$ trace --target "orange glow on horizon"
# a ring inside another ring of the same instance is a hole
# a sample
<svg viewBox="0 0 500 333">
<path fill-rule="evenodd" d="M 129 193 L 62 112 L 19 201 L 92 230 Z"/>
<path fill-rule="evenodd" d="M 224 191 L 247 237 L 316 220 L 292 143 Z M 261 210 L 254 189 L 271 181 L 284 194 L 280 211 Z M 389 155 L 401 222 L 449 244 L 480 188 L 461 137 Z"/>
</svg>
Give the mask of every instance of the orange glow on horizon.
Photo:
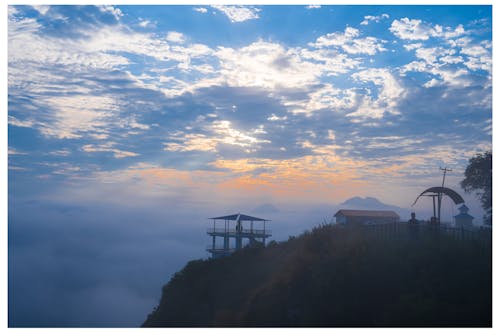
<svg viewBox="0 0 500 333">
<path fill-rule="evenodd" d="M 334 154 L 332 150 L 325 150 L 319 155 L 309 155 L 297 158 L 278 160 L 260 158 L 222 159 L 209 163 L 213 170 L 195 170 L 191 171 L 160 167 L 156 165 L 140 163 L 127 169 L 114 171 L 95 173 L 96 179 L 106 183 L 120 183 L 129 187 L 133 194 L 148 197 L 169 197 L 181 194 L 186 198 L 203 200 L 208 202 L 257 201 L 265 199 L 277 202 L 318 203 L 337 203 L 354 196 L 373 196 L 390 202 L 407 201 L 409 194 L 405 192 L 399 193 L 409 170 L 415 175 L 426 171 L 418 168 L 419 163 L 426 163 L 422 156 L 412 155 L 402 156 L 391 163 L 378 159 L 366 160 L 347 158 Z M 411 194 L 417 184 L 408 184 Z M 385 190 L 381 192 L 381 183 Z"/>
</svg>

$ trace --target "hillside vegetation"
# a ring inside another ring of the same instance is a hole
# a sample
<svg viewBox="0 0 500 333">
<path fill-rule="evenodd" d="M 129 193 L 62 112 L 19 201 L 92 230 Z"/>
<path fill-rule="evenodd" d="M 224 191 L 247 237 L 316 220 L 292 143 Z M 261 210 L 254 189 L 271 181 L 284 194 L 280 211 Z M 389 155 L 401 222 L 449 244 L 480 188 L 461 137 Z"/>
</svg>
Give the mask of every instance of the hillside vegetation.
<svg viewBox="0 0 500 333">
<path fill-rule="evenodd" d="M 271 242 L 267 247 L 243 249 L 226 258 L 191 261 L 164 286 L 160 304 L 148 317 L 143 326 L 204 326 L 266 326 L 403 327 L 490 327 L 492 322 L 492 287 L 491 250 L 485 251 L 477 241 L 458 241 L 444 237 L 434 237 L 430 234 L 414 240 L 383 240 L 372 237 L 369 231 L 362 229 L 352 229 L 331 225 L 324 225 L 282 243 Z"/>
</svg>

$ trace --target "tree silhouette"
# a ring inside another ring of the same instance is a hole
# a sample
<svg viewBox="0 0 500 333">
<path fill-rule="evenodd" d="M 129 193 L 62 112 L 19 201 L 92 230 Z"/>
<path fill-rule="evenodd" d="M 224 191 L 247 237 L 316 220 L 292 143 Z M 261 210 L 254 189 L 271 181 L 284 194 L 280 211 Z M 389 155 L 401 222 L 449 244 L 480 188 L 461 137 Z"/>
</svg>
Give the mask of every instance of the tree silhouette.
<svg viewBox="0 0 500 333">
<path fill-rule="evenodd" d="M 492 221 L 492 152 L 488 151 L 477 155 L 469 160 L 469 164 L 466 169 L 465 174 L 465 179 L 460 183 L 462 188 L 467 192 L 476 192 L 486 213 L 484 217 L 485 223 L 491 225 Z"/>
</svg>

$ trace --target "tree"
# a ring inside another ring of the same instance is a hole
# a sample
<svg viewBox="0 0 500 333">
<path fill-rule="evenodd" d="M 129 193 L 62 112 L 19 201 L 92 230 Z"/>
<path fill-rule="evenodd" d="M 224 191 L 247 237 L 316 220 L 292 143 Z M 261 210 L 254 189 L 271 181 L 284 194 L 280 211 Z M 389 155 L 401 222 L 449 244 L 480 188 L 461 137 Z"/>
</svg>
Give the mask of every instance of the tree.
<svg viewBox="0 0 500 333">
<path fill-rule="evenodd" d="M 460 184 L 463 189 L 468 193 L 472 192 L 476 192 L 486 213 L 484 220 L 486 223 L 491 225 L 492 221 L 492 152 L 488 151 L 471 158 L 464 174 L 465 178 Z"/>
</svg>

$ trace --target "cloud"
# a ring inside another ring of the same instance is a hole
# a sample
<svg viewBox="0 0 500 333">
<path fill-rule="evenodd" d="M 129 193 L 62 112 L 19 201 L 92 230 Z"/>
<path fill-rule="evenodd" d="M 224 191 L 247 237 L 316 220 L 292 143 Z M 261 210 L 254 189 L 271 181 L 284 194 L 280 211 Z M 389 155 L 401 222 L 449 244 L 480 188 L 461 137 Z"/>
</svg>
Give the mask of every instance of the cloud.
<svg viewBox="0 0 500 333">
<path fill-rule="evenodd" d="M 103 69 L 108 70 L 115 69 L 130 64 L 130 60 L 120 53 L 130 53 L 150 57 L 159 61 L 172 61 L 189 64 L 192 58 L 202 57 L 211 52 L 209 48 L 200 44 L 189 45 L 188 47 L 175 46 L 171 47 L 166 41 L 180 42 L 184 39 L 183 35 L 177 32 L 172 32 L 167 36 L 167 40 L 163 40 L 151 34 L 133 32 L 124 26 L 116 25 L 99 26 L 92 30 L 78 31 L 85 39 L 78 38 L 63 40 L 39 34 L 42 27 L 36 20 L 26 18 L 18 20 L 11 21 L 9 25 L 9 48 L 13 51 L 9 52 L 9 63 L 11 67 L 16 63 L 25 62 L 46 66 L 71 66 L 71 70 Z"/>
<path fill-rule="evenodd" d="M 292 128 L 286 132 L 279 132 L 281 126 L 303 122 L 302 116 L 316 118 L 315 113 L 334 112 L 352 122 L 368 121 L 361 126 L 384 126 L 378 121 L 401 114 L 397 99 L 403 100 L 409 91 L 393 71 L 382 69 L 364 69 L 365 61 L 360 55 L 371 55 L 384 50 L 383 41 L 373 37 L 360 37 L 360 30 L 348 27 L 342 32 L 336 32 L 321 36 L 307 47 L 292 47 L 279 43 L 260 40 L 240 47 L 220 47 L 212 48 L 202 44 L 174 45 L 169 42 L 185 40 L 186 36 L 173 31 L 165 38 L 152 34 L 132 32 L 122 25 L 110 26 L 97 26 L 86 40 L 74 39 L 77 52 L 66 57 L 71 60 L 59 62 L 59 69 L 55 70 L 57 61 L 48 51 L 44 62 L 29 75 L 36 75 L 34 82 L 46 80 L 43 85 L 31 85 L 30 93 L 41 96 L 34 103 L 47 111 L 34 117 L 13 116 L 11 123 L 36 128 L 46 136 L 89 140 L 79 145 L 89 150 L 114 153 L 118 158 L 143 153 L 143 146 L 127 149 L 104 147 L 100 141 L 117 134 L 117 144 L 132 144 L 129 137 L 139 135 L 152 138 L 159 133 L 159 129 L 171 129 L 159 120 L 156 127 L 142 121 L 140 117 L 153 117 L 153 110 L 171 108 L 168 99 L 179 98 L 203 113 L 221 107 L 202 91 L 210 87 L 220 87 L 209 91 L 226 91 L 229 87 L 250 88 L 273 97 L 268 100 L 262 99 L 266 112 L 252 120 L 231 108 L 232 101 L 226 106 L 235 114 L 217 111 L 217 119 L 207 120 L 203 126 L 195 126 L 197 114 L 189 113 L 177 122 L 188 129 L 180 127 L 176 138 L 170 133 L 170 141 L 164 141 L 158 146 L 168 152 L 187 153 L 224 153 L 268 154 L 277 153 L 281 156 L 299 154 L 316 146 L 303 138 Z M 466 72 L 436 64 L 460 65 L 459 60 L 469 61 L 469 66 L 480 68 L 473 60 L 487 56 L 488 44 L 478 44 L 485 52 L 470 47 L 470 40 L 456 39 L 457 47 L 448 50 L 442 47 L 426 47 L 416 44 L 407 47 L 419 60 L 400 67 L 402 77 L 410 71 L 427 71 L 431 76 L 421 84 L 428 88 L 435 87 L 444 81 L 465 83 Z M 28 38 L 53 47 L 53 55 L 63 53 L 63 44 L 52 38 L 42 38 L 36 34 L 40 27 L 36 21 L 22 19 L 12 26 L 15 32 L 10 40 Z M 11 87 L 22 86 L 21 66 L 34 52 L 11 54 L 9 83 Z M 120 66 L 130 66 L 128 54 L 147 56 L 153 64 L 141 74 L 119 73 Z M 105 56 L 120 57 L 116 64 L 81 65 L 81 59 L 98 59 Z M 61 64 L 71 67 L 79 61 L 81 75 L 68 80 L 69 72 L 61 71 Z M 340 88 L 329 82 L 330 78 L 346 74 L 348 85 Z M 75 90 L 73 96 L 52 93 L 63 87 L 63 83 Z M 271 131 L 297 137 L 295 144 L 288 144 Z M 84 110 L 77 121 L 71 120 L 71 113 L 80 108 Z M 98 92 L 96 99 L 85 100 L 80 98 L 91 91 Z M 450 33 L 460 29 L 441 28 L 441 34 Z M 467 54 L 452 53 L 459 49 L 459 44 Z M 47 84 L 47 78 L 52 78 L 52 84 Z M 337 138 L 342 138 L 341 133 L 336 133 Z M 74 103 L 81 99 L 83 104 Z"/>
<path fill-rule="evenodd" d="M 431 26 L 425 23 L 420 20 L 414 19 L 409 19 L 405 17 L 399 20 L 395 20 L 393 21 L 389 30 L 395 35 L 401 39 L 410 40 L 426 40 L 430 37 L 436 35 L 436 30 Z"/>
<path fill-rule="evenodd" d="M 301 89 L 316 83 L 319 77 L 326 75 L 336 75 L 347 72 L 355 67 L 360 62 L 343 54 L 329 50 L 317 50 L 289 48 L 279 44 L 260 40 L 240 48 L 220 47 L 212 53 L 216 58 L 217 75 L 207 79 L 203 79 L 190 86 L 191 91 L 212 85 L 227 85 L 237 87 L 255 87 L 284 92 L 288 89 Z"/>
<path fill-rule="evenodd" d="M 463 25 L 461 24 L 460 24 L 454 29 L 450 27 L 445 27 L 444 29 L 440 26 L 439 25 L 437 29 L 440 36 L 446 39 L 456 38 L 457 37 L 462 36 L 467 33 L 464 29 Z"/>
<path fill-rule="evenodd" d="M 106 13 L 110 13 L 114 16 L 116 20 L 119 20 L 123 15 L 123 14 L 120 9 L 110 5 L 101 5 L 97 6 L 101 12 Z"/>
<path fill-rule="evenodd" d="M 15 149 L 9 146 L 8 149 L 8 155 L 24 155 L 28 154 L 26 152 L 22 152 Z"/>
<path fill-rule="evenodd" d="M 360 95 L 353 89 L 339 89 L 330 84 L 326 84 L 308 93 L 308 98 L 296 104 L 291 110 L 292 113 L 297 114 L 303 113 L 309 115 L 314 112 L 318 112 L 326 110 L 340 113 L 341 114 L 347 110 L 353 110 L 358 105 Z"/>
<path fill-rule="evenodd" d="M 254 151 L 260 147 L 260 144 L 270 143 L 270 140 L 260 139 L 258 136 L 266 134 L 262 125 L 249 131 L 245 132 L 235 129 L 230 121 L 226 120 L 214 120 L 210 125 L 206 125 L 201 129 L 207 134 L 198 134 L 178 132 L 171 137 L 174 142 L 166 143 L 164 149 L 168 151 L 199 151 L 218 152 L 218 145 L 230 145 L 240 147 L 247 152 Z"/>
<path fill-rule="evenodd" d="M 267 120 L 274 121 L 279 121 L 286 120 L 287 118 L 287 116 L 280 117 L 275 115 L 276 114 L 272 114 L 271 116 L 267 118 Z"/>
<path fill-rule="evenodd" d="M 387 14 L 386 13 L 379 15 L 375 16 L 369 15 L 365 16 L 363 21 L 359 24 L 362 25 L 367 25 L 371 22 L 379 23 L 380 21 L 384 19 L 388 19 L 390 16 Z"/>
<path fill-rule="evenodd" d="M 58 39 L 48 36 L 44 37 L 38 33 L 43 27 L 33 19 L 27 18 L 9 22 L 9 47 L 10 51 L 8 57 L 10 66 L 16 68 L 18 64 L 23 63 L 25 67 L 27 62 L 31 66 L 72 66 L 73 70 L 80 70 L 86 68 L 95 68 L 110 69 L 118 66 L 127 64 L 128 60 L 122 56 L 109 54 L 104 52 L 93 52 L 87 48 L 89 44 L 71 40 L 62 41 Z"/>
<path fill-rule="evenodd" d="M 109 5 L 89 6 L 80 6 L 76 7 L 60 5 L 52 5 L 50 6 L 37 6 L 33 7 L 42 17 L 43 26 L 42 31 L 46 34 L 56 37 L 60 37 L 83 38 L 85 30 L 100 26 L 111 25 L 117 25 L 123 15 L 120 9 Z"/>
<path fill-rule="evenodd" d="M 176 136 L 171 135 L 162 147 L 165 151 L 181 153 L 236 154 L 237 151 L 254 156 L 280 153 L 275 156 L 289 156 L 313 149 L 317 152 L 322 149 L 300 137 L 293 146 L 271 133 L 278 130 L 281 122 L 290 122 L 302 114 L 309 118 L 314 112 L 333 111 L 353 122 L 369 119 L 376 121 L 400 113 L 397 99 L 405 96 L 406 90 L 392 72 L 383 69 L 355 70 L 364 60 L 348 57 L 354 46 L 339 46 L 344 42 L 358 45 L 356 40 L 364 41 L 357 29 L 347 27 L 343 33 L 335 33 L 316 39 L 324 45 L 314 45 L 310 48 L 292 48 L 276 43 L 266 42 L 261 40 L 240 48 L 220 47 L 215 50 L 201 44 L 186 47 L 169 45 L 151 34 L 131 33 L 125 43 L 125 34 L 121 27 L 109 28 L 99 28 L 96 35 L 86 42 L 85 48 L 93 52 L 112 53 L 117 51 L 146 54 L 159 61 L 172 61 L 187 65 L 194 59 L 202 59 L 212 63 L 177 68 L 188 72 L 199 69 L 212 76 L 177 79 L 173 76 L 161 76 L 159 80 L 153 75 L 109 77 L 111 81 L 87 81 L 85 85 L 79 84 L 79 90 L 96 83 L 102 84 L 100 101 L 110 98 L 109 102 L 99 105 L 98 101 L 85 101 L 82 106 L 83 112 L 79 121 L 71 123 L 68 118 L 73 109 L 81 107 L 71 102 L 71 98 L 54 96 L 37 101 L 52 110 L 51 123 L 43 119 L 38 127 L 45 135 L 69 138 L 107 139 L 112 133 L 123 133 L 122 129 L 128 129 L 129 134 L 120 134 L 119 142 L 128 142 L 127 136 L 154 130 L 151 126 L 139 121 L 133 113 L 128 115 L 124 97 L 135 96 L 146 103 L 146 99 L 139 95 L 147 91 L 169 92 L 167 98 L 191 95 L 196 98 L 205 96 L 202 104 L 210 101 L 210 97 L 199 93 L 207 87 L 252 87 L 265 93 L 273 92 L 273 102 L 285 110 L 288 114 L 272 110 L 253 120 L 253 125 L 243 124 L 238 113 L 226 113 L 221 117 L 207 121 L 201 126 L 195 125 L 195 114 L 190 120 L 183 119 L 191 129 L 180 130 Z M 316 84 L 321 78 L 350 72 L 354 81 L 367 85 L 374 84 L 376 88 L 363 91 L 356 87 L 340 89 L 331 84 Z M 110 152 L 117 158 L 141 154 L 142 146 L 132 150 L 104 146 L 99 142 L 90 141 L 80 145 L 88 152 Z M 453 55 L 437 50 L 433 53 L 422 47 L 412 47 L 423 60 L 431 61 Z M 112 86 L 115 79 L 126 89 L 123 94 L 106 94 L 105 86 Z M 450 70 L 433 73 L 453 81 Z M 112 123 L 118 114 L 128 120 Z M 381 123 L 367 123 L 362 126 L 381 126 Z M 287 135 L 297 136 L 297 132 L 292 128 Z M 424 62 L 422 70 L 428 70 L 429 63 Z M 432 81 L 427 87 L 435 86 L 437 81 Z M 275 123 L 270 128 L 265 122 Z M 129 95 L 133 91 L 137 91 L 137 95 Z M 75 95 L 76 101 L 82 95 Z M 144 88 L 140 94 L 139 86 Z"/>
<path fill-rule="evenodd" d="M 465 31 L 462 25 L 459 25 L 454 29 L 450 27 L 443 27 L 437 24 L 433 26 L 430 24 L 418 19 L 410 19 L 406 17 L 401 19 L 393 21 L 389 30 L 396 36 L 401 39 L 408 40 L 427 40 L 432 37 L 436 37 L 448 39 L 458 37 L 465 34 Z"/>
<path fill-rule="evenodd" d="M 491 53 L 489 48 L 490 44 L 487 40 L 479 41 L 475 41 L 470 37 L 462 35 L 471 35 L 472 31 L 465 31 L 462 25 L 459 25 L 454 29 L 448 27 L 444 28 L 437 25 L 433 29 L 432 36 L 442 38 L 449 38 L 446 43 L 439 46 L 432 43 L 432 47 L 428 47 L 422 43 L 408 44 L 403 46 L 409 51 L 414 51 L 415 57 L 424 61 L 413 61 L 401 67 L 401 72 L 404 76 L 408 72 L 414 71 L 428 74 L 429 80 L 423 85 L 428 88 L 444 85 L 460 87 L 469 87 L 477 83 L 478 77 L 472 72 L 481 71 L 491 73 Z M 424 44 L 431 44 L 429 41 Z"/>
<path fill-rule="evenodd" d="M 202 134 L 193 134 L 189 133 L 181 137 L 175 136 L 170 139 L 174 140 L 179 142 L 171 142 L 165 143 L 165 147 L 164 150 L 169 151 L 201 151 L 216 152 L 217 140 L 211 137 L 207 137 L 206 135 Z"/>
<path fill-rule="evenodd" d="M 291 48 L 275 43 L 259 41 L 237 49 L 227 47 L 214 50 L 204 45 L 197 44 L 186 47 L 168 45 L 150 34 L 127 33 L 120 26 L 100 28 L 82 45 L 78 47 L 91 57 L 109 55 L 114 57 L 123 52 L 149 56 L 159 61 L 169 61 L 178 62 L 178 68 L 187 72 L 199 71 L 213 76 L 194 80 L 162 76 L 159 81 L 153 76 L 129 74 L 128 82 L 132 87 L 133 83 L 147 89 L 159 90 L 171 97 L 181 95 L 187 92 L 194 93 L 205 87 L 216 85 L 224 85 L 240 87 L 255 87 L 273 90 L 284 105 L 292 112 L 296 114 L 303 112 L 307 114 L 313 111 L 327 108 L 344 110 L 355 107 L 359 102 L 359 96 L 349 89 L 341 95 L 336 89 L 323 89 L 314 94 L 307 94 L 308 86 L 315 85 L 319 78 L 348 72 L 356 68 L 361 62 L 343 53 L 358 52 L 368 54 L 384 49 L 372 38 L 355 38 L 351 45 L 344 45 L 339 51 L 323 47 L 319 49 Z M 82 126 L 72 125 L 64 121 L 64 114 L 69 114 L 70 103 L 64 108 L 56 101 L 67 97 L 57 97 L 41 100 L 47 106 L 56 111 L 55 127 L 49 128 L 47 122 L 43 122 L 39 128 L 47 135 L 70 138 L 86 136 L 96 138 L 105 138 L 110 134 L 103 129 L 109 126 L 115 115 L 121 113 L 123 100 L 115 95 L 112 104 L 119 107 L 119 111 L 111 109 L 110 118 L 103 112 L 104 108 L 94 108 L 96 113 L 87 112 L 87 119 L 77 123 Z M 213 151 L 215 145 L 209 140 L 203 141 L 203 132 L 186 136 L 186 142 L 192 147 L 199 147 L 200 140 L 209 147 L 207 151 Z M 172 142 L 165 147 L 179 151 L 193 151 Z M 347 28 L 343 37 L 359 36 L 359 30 Z M 197 58 L 206 61 L 211 58 L 212 64 L 190 65 Z M 173 33 L 167 39 L 179 41 L 185 36 Z M 285 151 L 290 152 L 289 147 L 280 146 Z M 127 65 L 126 58 L 123 63 Z"/>
<path fill-rule="evenodd" d="M 410 44 L 405 44 L 404 47 L 407 51 L 410 51 L 415 50 L 421 47 L 422 47 L 423 44 L 421 43 L 414 43 Z"/>
<path fill-rule="evenodd" d="M 211 52 L 209 48 L 200 44 L 170 47 L 164 40 L 152 38 L 151 34 L 129 33 L 122 26 L 98 26 L 94 31 L 86 32 L 88 39 L 77 38 L 62 40 L 50 35 L 39 34 L 42 27 L 36 20 L 19 17 L 9 23 L 9 85 L 11 93 L 10 102 L 23 90 L 22 98 L 10 108 L 9 123 L 14 126 L 35 128 L 45 136 L 70 139 L 85 138 L 105 138 L 118 127 L 128 129 L 136 132 L 149 129 L 148 125 L 138 123 L 133 116 L 125 115 L 129 104 L 126 100 L 131 97 L 131 90 L 139 91 L 143 82 L 132 75 L 115 71 L 130 63 L 129 59 L 118 53 L 123 52 L 142 55 L 155 58 L 159 61 L 172 61 L 189 64 L 194 59 L 205 56 Z M 180 41 L 184 36 L 173 31 L 168 37 L 172 40 Z M 206 72 L 210 67 L 198 65 L 194 69 Z M 142 97 L 152 96 L 150 90 L 146 95 L 142 89 Z M 147 88 L 162 89 L 157 86 Z M 37 108 L 43 112 L 34 112 Z M 116 122 L 118 115 L 122 119 Z"/>
<path fill-rule="evenodd" d="M 75 95 L 71 96 L 46 97 L 38 103 L 45 104 L 52 112 L 51 119 L 44 123 L 39 128 L 42 134 L 49 136 L 55 136 L 59 138 L 80 138 L 84 132 L 92 132 L 98 134 L 106 134 L 108 121 L 112 116 L 113 113 L 119 110 L 115 99 L 109 96 Z"/>
<path fill-rule="evenodd" d="M 167 41 L 175 43 L 183 43 L 185 40 L 185 36 L 181 33 L 174 31 L 169 31 L 166 37 Z"/>
<path fill-rule="evenodd" d="M 451 49 L 446 49 L 441 47 L 427 48 L 419 47 L 421 48 L 416 49 L 415 54 L 417 58 L 422 59 L 427 63 L 432 63 L 436 62 L 437 59 L 445 56 L 449 56 L 455 54 L 455 51 Z"/>
<path fill-rule="evenodd" d="M 139 22 L 138 25 L 142 28 L 155 28 L 157 24 L 157 22 L 153 22 L 149 20 L 141 18 L 139 18 Z"/>
<path fill-rule="evenodd" d="M 54 151 L 48 153 L 49 155 L 58 156 L 69 156 L 71 155 L 71 151 L 67 149 L 63 149 Z"/>
<path fill-rule="evenodd" d="M 463 63 L 470 69 L 474 71 L 481 70 L 491 73 L 492 68 L 491 42 L 482 42 L 478 44 L 467 43 L 463 46 L 460 51 L 463 55 L 467 56 L 467 61 Z"/>
<path fill-rule="evenodd" d="M 216 171 L 204 170 L 198 170 L 186 171 L 156 166 L 132 167 L 125 169 L 106 172 L 98 172 L 94 174 L 92 184 L 109 184 L 107 192 L 113 189 L 136 199 L 136 205 L 145 200 L 151 202 L 159 202 L 168 198 L 172 202 L 180 202 L 184 205 L 201 204 L 207 207 L 224 202 L 228 207 L 242 200 L 251 200 L 261 198 L 274 193 L 280 193 L 280 202 L 303 202 L 301 195 L 319 186 L 320 193 L 333 186 L 347 186 L 348 180 L 355 176 L 345 167 L 353 165 L 353 161 L 342 161 L 335 157 L 325 155 L 320 159 L 310 156 L 286 160 L 281 162 L 270 159 L 257 158 L 218 160 L 213 162 Z M 85 186 L 84 193 L 65 193 L 68 198 L 78 195 L 83 202 L 98 199 L 91 197 L 92 193 L 86 193 L 91 187 Z M 330 173 L 332 180 L 325 182 L 323 177 Z M 113 202 L 114 198 L 108 197 L 105 201 Z M 306 201 L 313 202 L 318 198 L 310 198 Z"/>
<path fill-rule="evenodd" d="M 333 50 L 323 49 L 290 48 L 280 44 L 259 40 L 241 48 L 220 47 L 212 54 L 217 57 L 218 67 L 218 75 L 209 79 L 201 80 L 190 88 L 199 89 L 207 86 L 220 85 L 226 85 L 236 87 L 256 87 L 286 94 L 287 89 L 299 90 L 305 89 L 310 85 L 315 85 L 322 75 L 332 76 L 347 72 L 359 65 L 359 60 L 353 59 L 346 55 Z"/>
<path fill-rule="evenodd" d="M 20 120 L 16 118 L 13 116 L 8 116 L 8 124 L 13 126 L 22 127 L 34 127 L 35 123 L 35 121 L 29 119 L 25 120 Z"/>
<path fill-rule="evenodd" d="M 262 41 L 257 41 L 247 46 L 237 49 L 225 47 L 219 47 L 215 54 L 218 58 L 220 62 L 220 79 L 232 86 L 254 86 L 271 89 L 277 89 L 280 87 L 294 87 L 303 86 L 314 82 L 317 77 L 320 73 L 320 68 L 313 63 L 302 60 L 296 50 L 292 49 L 287 49 L 279 44 Z"/>
<path fill-rule="evenodd" d="M 362 104 L 355 112 L 348 114 L 349 117 L 374 118 L 379 118 L 383 117 L 385 113 L 394 114 L 399 114 L 398 105 L 400 100 L 405 97 L 406 90 L 388 69 L 380 68 L 373 68 L 358 72 L 352 75 L 353 78 L 361 82 L 371 82 L 380 88 L 376 97 L 372 98 L 364 97 Z"/>
<path fill-rule="evenodd" d="M 196 7 L 192 9 L 195 11 L 198 12 L 205 14 L 203 13 L 207 13 L 208 10 L 204 7 Z"/>
<path fill-rule="evenodd" d="M 33 8 L 37 11 L 43 16 L 47 14 L 47 13 L 50 9 L 50 6 L 46 5 L 33 5 Z"/>
<path fill-rule="evenodd" d="M 480 64 L 476 67 L 471 65 L 471 63 L 464 60 L 464 57 L 458 55 L 456 56 L 446 52 L 442 53 L 438 50 L 430 49 L 422 49 L 417 55 L 425 61 L 414 61 L 402 67 L 401 72 L 404 76 L 408 72 L 419 72 L 428 74 L 430 80 L 423 85 L 426 87 L 433 87 L 439 85 L 445 85 L 459 88 L 466 87 L 470 87 L 482 81 L 484 85 L 483 79 L 472 74 L 468 69 L 477 70 L 483 70 L 487 71 L 491 68 L 487 65 Z M 487 87 L 490 84 L 486 83 Z"/>
<path fill-rule="evenodd" d="M 310 44 L 316 48 L 333 47 L 339 47 L 349 54 L 365 54 L 372 55 L 386 50 L 382 45 L 386 42 L 373 37 L 357 38 L 360 34 L 359 30 L 348 26 L 343 33 L 337 32 L 331 33 L 318 37 L 315 43 Z"/>
<path fill-rule="evenodd" d="M 115 158 L 121 158 L 138 156 L 139 154 L 133 152 L 125 151 L 114 148 L 116 144 L 115 142 L 108 142 L 98 145 L 94 145 L 90 144 L 84 145 L 81 149 L 85 152 L 89 153 L 102 152 L 112 152 Z"/>
<path fill-rule="evenodd" d="M 65 200 L 56 202 L 44 199 L 18 203 L 24 210 L 9 216 L 9 322 L 10 326 L 39 327 L 138 327 L 157 304 L 162 285 L 189 260 L 205 256 L 204 249 L 198 245 L 204 241 L 204 235 L 196 227 L 164 221 L 204 221 L 198 214 L 164 214 L 157 207 L 145 209 L 126 204 L 107 204 L 72 202 L 78 198 L 67 196 Z M 176 254 L 168 258 L 162 258 L 165 252 Z M 56 301 L 46 302 L 47 298 Z"/>
<path fill-rule="evenodd" d="M 309 5 L 305 8 L 310 9 L 317 9 L 321 8 L 321 5 Z"/>
<path fill-rule="evenodd" d="M 315 128 L 329 121 L 344 126 L 353 121 L 359 126 L 387 128 L 401 116 L 402 105 L 410 95 L 420 94 L 402 78 L 410 71 L 421 71 L 430 75 L 423 87 L 437 89 L 444 81 L 458 89 L 458 83 L 470 85 L 471 79 L 464 70 L 488 68 L 478 62 L 486 64 L 491 46 L 458 37 L 453 48 L 447 49 L 443 46 L 412 45 L 407 48 L 415 53 L 416 60 L 402 66 L 399 79 L 396 71 L 363 68 L 366 63 L 362 57 L 352 58 L 351 54 L 368 55 L 372 52 L 356 50 L 357 44 L 348 40 L 363 40 L 358 29 L 350 28 L 318 38 L 324 45 L 310 45 L 306 47 L 291 47 L 275 42 L 258 41 L 239 47 L 211 48 L 205 45 L 174 46 L 155 34 L 129 33 L 122 26 L 96 27 L 96 32 L 89 40 L 80 41 L 79 53 L 66 57 L 75 61 L 61 61 L 70 68 L 77 60 L 107 55 L 116 57 L 128 52 L 135 55 L 147 55 L 155 65 L 162 61 L 169 65 L 159 77 L 153 72 L 122 75 L 108 73 L 129 64 L 130 60 L 124 56 L 123 65 L 80 66 L 81 73 L 72 80 L 62 65 L 56 70 L 57 60 L 48 53 L 43 63 L 30 73 L 32 83 L 28 92 L 37 97 L 34 105 L 46 111 L 39 113 L 10 114 L 10 124 L 16 126 L 35 127 L 48 137 L 86 139 L 80 145 L 90 153 L 107 152 L 120 157 L 143 153 L 146 145 L 135 145 L 128 136 L 152 138 L 171 128 L 154 114 L 153 110 L 175 110 L 167 100 L 173 98 L 186 103 L 186 110 L 197 109 L 177 121 L 179 134 L 158 144 L 160 150 L 166 148 L 165 153 L 204 154 L 205 161 L 215 159 L 214 152 L 228 156 L 237 152 L 254 156 L 299 156 L 307 151 L 317 153 L 325 149 L 322 143 L 307 138 L 297 127 Z M 252 98 L 262 103 L 246 110 L 238 104 L 235 112 L 231 107 L 244 99 L 242 94 L 229 101 L 227 97 L 216 100 L 202 92 L 209 87 L 220 87 L 210 92 L 228 92 L 229 87 L 252 88 L 264 95 L 272 95 L 271 99 Z M 15 89 L 22 86 L 21 63 L 25 64 L 32 51 L 24 54 L 10 54 L 9 85 Z M 37 21 L 19 20 L 12 39 L 29 37 L 36 41 L 38 29 Z M 197 115 L 214 111 L 219 116 L 197 127 L 194 123 Z M 61 53 L 62 46 L 54 38 L 39 39 L 40 45 L 53 45 L 54 54 Z M 327 80 L 346 73 L 347 86 L 337 87 Z M 108 139 L 112 134 L 118 146 L 106 147 L 99 141 Z M 65 86 L 74 90 L 74 96 L 54 93 Z M 91 91 L 99 91 L 98 99 L 80 99 Z M 71 113 L 80 108 L 84 111 L 77 121 L 71 120 Z M 334 131 L 336 140 L 344 141 L 344 134 L 335 126 Z M 487 106 L 488 94 L 477 95 L 483 106 Z M 295 138 L 293 144 L 287 143 L 281 136 Z M 441 34 L 461 31 L 442 28 Z M 153 126 L 143 119 L 155 119 L 157 127 Z M 175 70 L 184 71 L 185 75 L 180 79 Z M 266 110 L 256 117 L 254 109 Z M 325 119 L 323 113 L 336 113 Z M 171 95 L 160 96 L 168 90 Z M 469 68 L 459 62 L 468 62 Z M 374 150 L 377 145 L 367 144 Z M 218 108 L 227 106 L 227 111 Z M 120 86 L 122 94 L 115 88 Z"/>
<path fill-rule="evenodd" d="M 214 5 L 210 6 L 222 12 L 229 18 L 232 23 L 236 23 L 243 22 L 249 20 L 258 19 L 259 17 L 258 13 L 261 11 L 259 8 L 248 6 L 238 6 L 218 5 Z"/>
</svg>

